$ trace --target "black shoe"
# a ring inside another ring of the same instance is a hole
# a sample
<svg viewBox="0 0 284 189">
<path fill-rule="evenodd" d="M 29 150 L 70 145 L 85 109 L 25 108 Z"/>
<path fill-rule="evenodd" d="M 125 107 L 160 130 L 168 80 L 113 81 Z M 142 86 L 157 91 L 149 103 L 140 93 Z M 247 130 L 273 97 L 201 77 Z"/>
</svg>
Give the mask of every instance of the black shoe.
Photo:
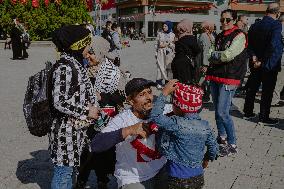
<svg viewBox="0 0 284 189">
<path fill-rule="evenodd" d="M 223 145 L 227 145 L 227 141 L 226 138 L 224 139 L 220 137 L 216 137 L 218 138 L 216 139 L 218 144 Z"/>
<path fill-rule="evenodd" d="M 245 113 L 243 117 L 243 118 L 247 120 L 250 119 L 251 119 L 256 117 L 256 114 L 254 113 L 247 114 Z"/>
<path fill-rule="evenodd" d="M 265 125 L 275 125 L 279 124 L 279 120 L 277 119 L 265 118 L 267 119 L 259 118 L 259 122 L 257 123 L 261 123 Z"/>
<path fill-rule="evenodd" d="M 220 153 L 219 151 L 220 157 L 230 156 L 234 155 L 238 153 L 237 148 L 237 146 L 234 147 L 230 144 L 226 145 L 228 146 L 221 147 L 220 145 Z"/>
</svg>

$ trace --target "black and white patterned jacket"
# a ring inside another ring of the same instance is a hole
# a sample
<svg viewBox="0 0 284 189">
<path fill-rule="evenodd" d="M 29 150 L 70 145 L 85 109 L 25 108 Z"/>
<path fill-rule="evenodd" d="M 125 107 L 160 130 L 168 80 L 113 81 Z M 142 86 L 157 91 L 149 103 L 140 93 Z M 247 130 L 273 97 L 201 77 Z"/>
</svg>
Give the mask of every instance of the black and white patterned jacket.
<svg viewBox="0 0 284 189">
<path fill-rule="evenodd" d="M 54 119 L 49 138 L 50 143 L 49 148 L 53 163 L 59 166 L 79 166 L 81 152 L 87 141 L 86 131 L 90 123 L 86 120 L 88 113 L 88 104 L 97 105 L 97 100 L 94 89 L 87 74 L 87 70 L 74 58 L 65 54 L 60 57 L 72 63 L 77 70 L 78 74 L 78 85 L 76 92 L 69 95 L 72 75 L 72 70 L 71 66 L 65 63 L 60 64 L 53 74 L 53 81 L 54 85 L 52 90 L 54 108 L 64 115 Z"/>
</svg>

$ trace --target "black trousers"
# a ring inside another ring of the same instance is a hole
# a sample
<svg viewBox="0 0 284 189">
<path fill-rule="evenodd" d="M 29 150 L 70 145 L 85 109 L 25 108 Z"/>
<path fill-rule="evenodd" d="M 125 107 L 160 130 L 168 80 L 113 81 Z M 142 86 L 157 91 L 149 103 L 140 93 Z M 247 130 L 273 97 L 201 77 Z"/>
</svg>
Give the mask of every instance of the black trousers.
<svg viewBox="0 0 284 189">
<path fill-rule="evenodd" d="M 248 79 L 248 86 L 246 94 L 245 102 L 244 107 L 244 113 L 247 114 L 252 114 L 254 109 L 254 103 L 256 94 L 260 86 L 261 83 L 262 85 L 262 92 L 260 106 L 260 115 L 259 113 L 260 118 L 265 119 L 269 118 L 270 111 L 273 94 L 275 87 L 277 79 L 278 71 L 266 71 L 260 68 L 261 69 L 251 69 L 251 73 Z"/>
<path fill-rule="evenodd" d="M 187 179 L 182 179 L 173 177 L 169 177 L 169 182 L 168 180 L 169 185 L 169 189 L 202 189 L 204 185 L 204 177 L 203 175 L 199 175 L 199 176 L 192 177 Z"/>
<path fill-rule="evenodd" d="M 113 174 L 115 169 L 115 161 L 116 163 L 115 156 L 115 147 L 112 148 L 102 153 L 95 153 L 89 152 L 88 148 L 85 148 L 80 158 L 81 164 L 79 170 L 79 174 L 77 178 L 77 182 L 82 184 L 84 185 L 87 183 L 91 170 L 95 170 L 97 178 L 97 182 L 101 182 L 106 183 L 109 181 L 108 176 L 108 174 Z"/>
</svg>

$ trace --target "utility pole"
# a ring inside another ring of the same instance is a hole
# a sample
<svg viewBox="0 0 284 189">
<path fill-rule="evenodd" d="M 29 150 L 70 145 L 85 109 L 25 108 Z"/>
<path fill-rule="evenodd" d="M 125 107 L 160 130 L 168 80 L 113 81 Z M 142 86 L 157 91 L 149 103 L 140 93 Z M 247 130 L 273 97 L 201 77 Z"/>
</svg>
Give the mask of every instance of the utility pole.
<svg viewBox="0 0 284 189">
<path fill-rule="evenodd" d="M 152 25 L 153 29 L 152 27 L 153 37 L 155 37 L 155 33 L 154 35 L 155 31 L 155 23 L 154 25 L 155 12 L 156 4 L 157 0 L 155 0 L 155 1 L 152 8 L 152 12 L 153 22 L 153 27 Z"/>
</svg>

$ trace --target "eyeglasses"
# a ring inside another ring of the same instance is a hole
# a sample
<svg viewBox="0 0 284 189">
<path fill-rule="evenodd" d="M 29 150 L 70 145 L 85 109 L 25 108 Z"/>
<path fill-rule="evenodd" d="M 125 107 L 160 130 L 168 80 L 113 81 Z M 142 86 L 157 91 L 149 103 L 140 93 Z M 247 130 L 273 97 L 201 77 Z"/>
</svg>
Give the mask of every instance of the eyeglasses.
<svg viewBox="0 0 284 189">
<path fill-rule="evenodd" d="M 222 18 L 221 17 L 220 22 L 223 23 L 226 21 L 226 23 L 228 23 L 232 21 L 234 19 L 230 18 Z"/>
</svg>

